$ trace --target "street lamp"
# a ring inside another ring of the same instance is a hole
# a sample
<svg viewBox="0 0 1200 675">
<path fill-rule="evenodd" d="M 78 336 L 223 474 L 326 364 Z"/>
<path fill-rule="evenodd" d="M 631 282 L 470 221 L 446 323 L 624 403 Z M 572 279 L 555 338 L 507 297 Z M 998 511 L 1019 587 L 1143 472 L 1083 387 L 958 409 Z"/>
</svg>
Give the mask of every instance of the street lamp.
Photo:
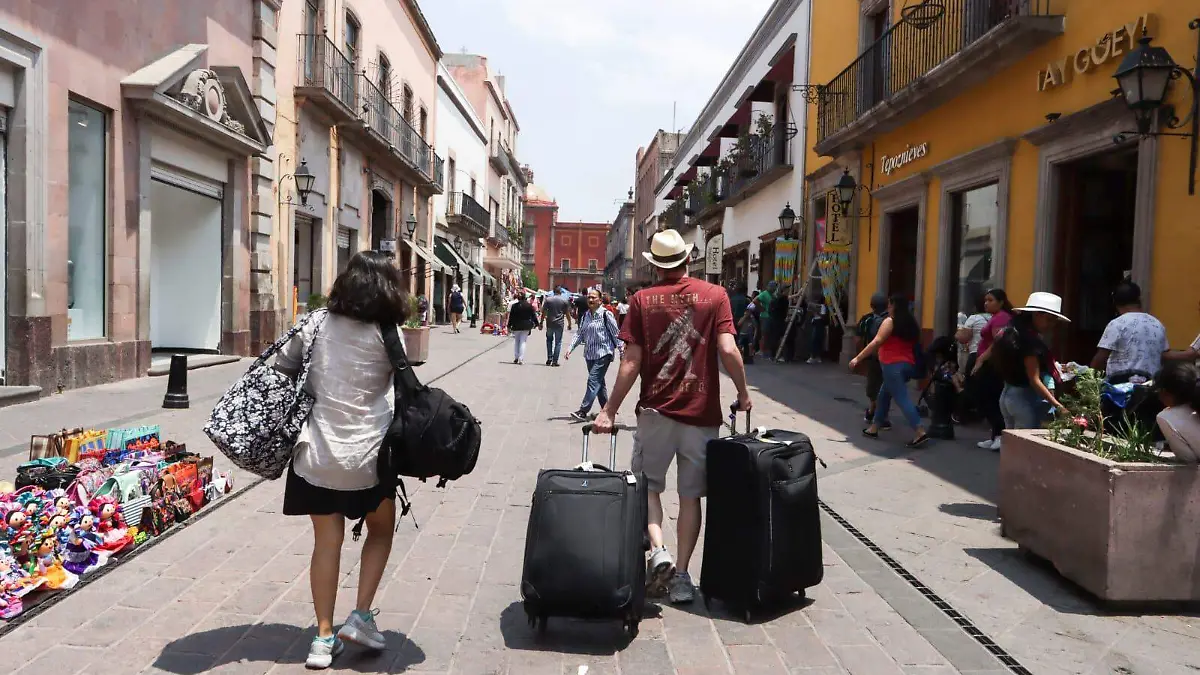
<svg viewBox="0 0 1200 675">
<path fill-rule="evenodd" d="M 453 247 L 454 245 L 455 250 L 461 254 L 463 249 L 463 241 L 459 235 L 455 235 L 453 242 Z"/>
<path fill-rule="evenodd" d="M 838 203 L 841 205 L 841 213 L 845 213 L 849 211 L 850 205 L 859 186 L 847 168 L 836 187 Z"/>
<path fill-rule="evenodd" d="M 691 250 L 690 255 L 690 260 L 694 262 L 694 261 L 698 260 L 700 256 L 700 252 L 697 245 L 694 244 Z"/>
<path fill-rule="evenodd" d="M 778 219 L 780 229 L 786 233 L 791 232 L 795 225 L 797 217 L 790 205 L 790 201 L 785 204 L 784 208 L 780 213 Z"/>
<path fill-rule="evenodd" d="M 405 222 L 406 227 L 410 238 L 410 240 L 414 238 L 417 225 L 417 221 L 414 214 L 410 212 L 410 215 Z"/>
<path fill-rule="evenodd" d="M 311 194 L 313 186 L 315 182 L 315 177 L 307 167 L 306 160 L 302 159 L 301 163 L 294 173 L 293 177 L 295 181 L 301 202 L 301 205 L 307 205 L 307 198 Z"/>
<path fill-rule="evenodd" d="M 1119 134 L 1113 139 L 1117 143 L 1123 143 L 1128 133 L 1135 133 L 1140 137 L 1173 136 L 1191 139 L 1189 174 L 1189 195 L 1195 195 L 1195 180 L 1197 168 L 1198 142 L 1200 138 L 1200 32 L 1197 36 L 1197 69 L 1191 72 L 1176 63 L 1165 48 L 1151 45 L 1152 39 L 1144 29 L 1138 46 L 1124 57 L 1114 75 L 1119 85 L 1118 91 L 1134 115 L 1137 131 Z M 1166 100 L 1171 80 L 1186 78 L 1191 88 L 1192 102 L 1186 118 L 1181 120 L 1175 115 L 1174 108 Z M 1166 115 L 1165 127 L 1169 129 L 1180 129 L 1190 121 L 1191 128 L 1189 133 L 1155 132 L 1151 131 L 1156 114 Z M 1191 30 L 1200 31 L 1200 19 L 1194 19 L 1188 25 Z"/>
</svg>

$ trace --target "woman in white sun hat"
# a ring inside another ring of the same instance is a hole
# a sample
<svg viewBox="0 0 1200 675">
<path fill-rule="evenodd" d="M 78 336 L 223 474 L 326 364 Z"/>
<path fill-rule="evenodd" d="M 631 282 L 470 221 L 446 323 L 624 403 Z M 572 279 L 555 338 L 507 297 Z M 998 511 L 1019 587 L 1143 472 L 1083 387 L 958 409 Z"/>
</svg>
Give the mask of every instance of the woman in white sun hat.
<svg viewBox="0 0 1200 675">
<path fill-rule="evenodd" d="M 1033 292 L 1023 307 L 1017 308 L 1013 320 L 997 338 L 994 344 L 1000 373 L 1005 385 L 999 402 L 1006 429 L 1024 429 L 1039 428 L 1050 410 L 1065 410 L 1052 391 L 1058 379 L 1055 365 L 1048 346 L 1043 339 L 1058 323 L 1071 321 L 1061 313 L 1062 300 L 1059 295 L 1043 292 Z"/>
</svg>

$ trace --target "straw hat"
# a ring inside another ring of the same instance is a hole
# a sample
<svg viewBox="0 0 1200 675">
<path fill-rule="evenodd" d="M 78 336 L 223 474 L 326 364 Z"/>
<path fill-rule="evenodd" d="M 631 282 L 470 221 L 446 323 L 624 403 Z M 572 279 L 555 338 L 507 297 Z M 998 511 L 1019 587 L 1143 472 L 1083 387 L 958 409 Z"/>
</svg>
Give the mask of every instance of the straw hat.
<svg viewBox="0 0 1200 675">
<path fill-rule="evenodd" d="M 687 262 L 690 253 L 690 249 L 680 234 L 675 229 L 667 229 L 654 235 L 651 242 L 649 251 L 643 252 L 643 256 L 652 264 L 662 269 L 671 269 Z"/>
<path fill-rule="evenodd" d="M 1062 305 L 1062 298 L 1056 294 L 1044 292 L 1033 292 L 1029 297 L 1025 306 L 1015 309 L 1019 312 L 1033 312 L 1049 314 L 1061 320 L 1069 323 L 1070 319 L 1061 313 Z"/>
</svg>

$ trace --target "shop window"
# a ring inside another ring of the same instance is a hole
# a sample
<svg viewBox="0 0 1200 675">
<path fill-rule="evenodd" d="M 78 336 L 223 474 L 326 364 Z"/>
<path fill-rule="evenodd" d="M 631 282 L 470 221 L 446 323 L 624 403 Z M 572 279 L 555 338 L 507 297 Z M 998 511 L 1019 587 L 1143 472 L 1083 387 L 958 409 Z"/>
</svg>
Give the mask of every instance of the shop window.
<svg viewBox="0 0 1200 675">
<path fill-rule="evenodd" d="M 952 220 L 950 271 L 953 277 L 949 286 L 952 295 L 950 325 L 956 325 L 959 312 L 969 315 L 976 312 L 978 303 L 984 294 L 993 284 L 993 258 L 999 218 L 998 185 L 994 183 L 952 195 Z"/>
<path fill-rule="evenodd" d="M 75 101 L 69 101 L 68 159 L 69 171 L 68 258 L 66 262 L 68 287 L 68 338 L 72 340 L 101 338 L 105 336 L 106 244 L 107 219 L 106 215 L 107 117 L 104 112 Z"/>
<path fill-rule="evenodd" d="M 569 258 L 563 258 L 560 262 L 560 270 L 565 273 L 565 272 L 569 272 L 571 268 L 571 264 Z"/>
</svg>

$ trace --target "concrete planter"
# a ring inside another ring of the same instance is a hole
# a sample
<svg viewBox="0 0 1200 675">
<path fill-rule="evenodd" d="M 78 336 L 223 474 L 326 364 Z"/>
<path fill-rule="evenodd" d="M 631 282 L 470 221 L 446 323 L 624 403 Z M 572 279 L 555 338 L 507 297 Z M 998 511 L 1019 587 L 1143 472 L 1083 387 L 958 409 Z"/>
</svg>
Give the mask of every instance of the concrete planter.
<svg viewBox="0 0 1200 675">
<path fill-rule="evenodd" d="M 1200 600 L 1200 470 L 1197 466 L 1114 462 L 1049 441 L 1045 431 L 1005 431 L 1000 456 L 998 503 L 1004 535 L 1035 555 L 1048 560 L 1063 575 L 1103 601 L 1113 603 L 1187 602 Z"/>
<path fill-rule="evenodd" d="M 415 365 L 424 364 L 428 360 L 429 349 L 430 327 L 424 326 L 417 328 L 402 327 L 406 356 L 411 364 Z"/>
</svg>

